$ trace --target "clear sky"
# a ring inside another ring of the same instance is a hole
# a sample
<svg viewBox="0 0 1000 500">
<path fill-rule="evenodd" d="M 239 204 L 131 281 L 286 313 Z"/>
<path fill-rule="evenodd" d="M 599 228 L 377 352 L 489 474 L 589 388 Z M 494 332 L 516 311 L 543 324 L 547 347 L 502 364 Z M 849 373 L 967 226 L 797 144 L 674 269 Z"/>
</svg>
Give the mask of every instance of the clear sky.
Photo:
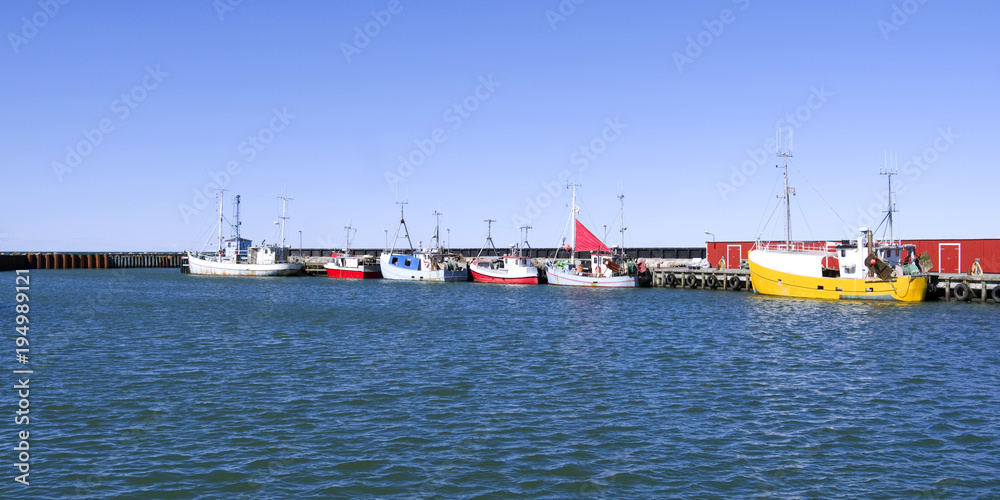
<svg viewBox="0 0 1000 500">
<path fill-rule="evenodd" d="M 616 235 L 619 186 L 624 190 L 628 246 L 701 246 L 709 230 L 720 240 L 750 240 L 758 235 L 779 194 L 774 143 L 777 128 L 794 129 L 792 168 L 794 238 L 843 238 L 881 214 L 886 178 L 879 175 L 887 149 L 898 155 L 897 233 L 910 238 L 998 237 L 997 207 L 1000 88 L 1000 3 L 989 1 L 926 1 L 763 2 L 754 0 L 690 2 L 566 0 L 523 2 L 398 1 L 332 2 L 237 0 L 157 2 L 9 1 L 2 6 L 0 177 L 4 216 L 0 219 L 0 251 L 201 250 L 217 218 L 216 184 L 226 185 L 226 216 L 231 218 L 230 194 L 242 195 L 243 236 L 271 241 L 282 193 L 289 196 L 288 242 L 298 247 L 298 230 L 306 247 L 340 247 L 348 221 L 356 228 L 355 247 L 381 247 L 398 222 L 398 200 L 408 199 L 406 217 L 414 240 L 429 241 L 437 209 L 454 246 L 481 246 L 490 217 L 498 246 L 516 242 L 519 224 L 531 223 L 530 243 L 535 247 L 557 245 L 568 215 L 567 177 L 580 184 L 581 219 L 596 232 Z M 780 224 L 762 236 L 783 237 Z"/>
</svg>

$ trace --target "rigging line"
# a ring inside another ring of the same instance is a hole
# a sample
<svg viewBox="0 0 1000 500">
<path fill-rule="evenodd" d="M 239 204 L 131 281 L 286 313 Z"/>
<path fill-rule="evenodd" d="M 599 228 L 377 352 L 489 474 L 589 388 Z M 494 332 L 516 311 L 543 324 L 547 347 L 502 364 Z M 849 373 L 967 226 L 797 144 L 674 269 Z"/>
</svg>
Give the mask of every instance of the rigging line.
<svg viewBox="0 0 1000 500">
<path fill-rule="evenodd" d="M 773 218 L 775 221 L 774 225 L 778 224 L 777 223 L 777 219 L 775 217 L 776 212 L 780 207 L 780 203 L 775 205 L 774 209 L 763 226 L 759 228 L 759 232 L 757 235 L 757 240 L 759 240 L 763 233 L 767 228 L 767 226 Z M 772 225 L 772 230 L 771 237 L 773 237 L 773 232 L 774 230 Z"/>
<path fill-rule="evenodd" d="M 768 222 L 769 224 L 773 218 L 774 222 L 771 230 L 771 234 L 769 235 L 768 242 L 773 241 L 773 234 L 776 229 L 778 217 L 774 217 L 777 211 L 780 207 L 780 204 L 776 204 L 774 211 L 772 213 L 771 217 L 768 218 Z M 762 236 L 764 230 L 766 230 L 766 224 L 761 233 Z M 760 240 L 760 235 L 758 235 L 758 240 Z"/>
<path fill-rule="evenodd" d="M 803 220 L 803 222 L 806 226 L 809 234 L 812 241 L 817 241 L 817 240 L 809 225 L 807 220 L 802 209 L 800 202 L 797 206 L 799 210 Z"/>
<path fill-rule="evenodd" d="M 761 218 L 758 224 L 757 229 L 757 235 L 762 234 L 763 230 L 766 229 L 766 224 L 763 217 L 767 215 L 767 205 L 766 205 Z M 772 190 L 767 199 L 771 200 L 777 187 L 778 181 L 782 178 L 776 175 L 774 185 L 772 186 Z"/>
<path fill-rule="evenodd" d="M 800 174 L 801 178 L 806 181 L 807 184 L 827 206 L 840 220 L 845 226 L 845 227 L 850 228 L 851 226 L 847 221 L 842 218 L 839 214 L 832 206 L 822 195 L 811 183 L 808 179 L 797 167 L 792 161 L 788 162 L 795 168 L 796 172 Z"/>
</svg>

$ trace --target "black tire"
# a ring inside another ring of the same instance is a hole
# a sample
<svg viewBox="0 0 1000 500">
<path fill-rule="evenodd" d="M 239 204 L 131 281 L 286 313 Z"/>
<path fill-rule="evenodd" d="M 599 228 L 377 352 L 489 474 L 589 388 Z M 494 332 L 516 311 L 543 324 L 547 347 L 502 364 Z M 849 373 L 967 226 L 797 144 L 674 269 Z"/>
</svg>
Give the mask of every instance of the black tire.
<svg viewBox="0 0 1000 500">
<path fill-rule="evenodd" d="M 971 300 L 973 294 L 969 286 L 964 283 L 958 283 L 953 290 L 953 295 L 956 300 L 964 302 Z"/>
<path fill-rule="evenodd" d="M 993 299 L 994 303 L 996 303 L 1000 304 L 1000 284 L 999 284 L 994 286 L 994 287 L 991 291 L 991 298 Z"/>
<path fill-rule="evenodd" d="M 925 299 L 933 299 L 937 298 L 938 289 L 937 288 L 937 284 L 932 279 L 928 278 L 927 286 L 927 290 L 926 294 Z"/>
<path fill-rule="evenodd" d="M 742 282 L 738 276 L 733 275 L 728 278 L 728 284 L 730 289 L 736 291 L 740 290 L 742 286 Z"/>
<path fill-rule="evenodd" d="M 713 274 L 711 274 L 707 276 L 705 280 L 708 287 L 714 290 L 718 287 L 719 281 L 717 277 Z"/>
<path fill-rule="evenodd" d="M 665 284 L 671 288 L 675 288 L 677 284 L 677 280 L 676 276 L 672 273 L 667 273 L 665 277 Z"/>
<path fill-rule="evenodd" d="M 698 280 L 696 276 L 694 274 L 690 274 L 685 277 L 685 285 L 690 288 L 695 288 L 697 285 Z"/>
</svg>

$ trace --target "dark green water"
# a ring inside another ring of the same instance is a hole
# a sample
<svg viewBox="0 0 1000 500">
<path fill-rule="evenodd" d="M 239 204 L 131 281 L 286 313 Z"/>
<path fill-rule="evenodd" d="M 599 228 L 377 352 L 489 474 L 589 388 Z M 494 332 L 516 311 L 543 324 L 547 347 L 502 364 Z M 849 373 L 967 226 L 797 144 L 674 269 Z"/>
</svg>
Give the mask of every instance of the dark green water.
<svg viewBox="0 0 1000 500">
<path fill-rule="evenodd" d="M 604 290 L 291 278 L 266 279 L 197 277 L 170 270 L 65 270 L 31 272 L 31 486 L 14 483 L 15 467 L 6 466 L 1 498 L 578 498 L 998 498 L 1000 476 L 1000 306 L 956 303 L 900 304 L 806 301 L 763 297 L 745 293 L 678 290 Z M 7 390 L 3 406 L 4 463 L 14 463 L 16 391 Z M 4 272 L 3 323 L 13 331 L 14 274 Z M 18 368 L 10 353 L 3 366 Z M 4 385 L 17 383 L 7 370 Z M 5 339 L 12 354 L 14 333 Z"/>
</svg>

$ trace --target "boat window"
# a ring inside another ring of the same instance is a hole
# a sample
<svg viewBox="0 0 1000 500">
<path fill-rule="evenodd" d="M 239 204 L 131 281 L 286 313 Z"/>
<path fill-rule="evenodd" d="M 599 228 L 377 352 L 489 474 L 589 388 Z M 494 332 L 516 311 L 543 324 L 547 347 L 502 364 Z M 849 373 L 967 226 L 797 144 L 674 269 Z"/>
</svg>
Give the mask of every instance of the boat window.
<svg viewBox="0 0 1000 500">
<path fill-rule="evenodd" d="M 397 257 L 393 257 L 391 260 L 391 264 L 397 264 L 398 260 L 398 258 Z"/>
<path fill-rule="evenodd" d="M 411 260 L 409 259 L 405 259 L 404 264 L 407 268 L 408 267 L 411 265 Z"/>
</svg>

